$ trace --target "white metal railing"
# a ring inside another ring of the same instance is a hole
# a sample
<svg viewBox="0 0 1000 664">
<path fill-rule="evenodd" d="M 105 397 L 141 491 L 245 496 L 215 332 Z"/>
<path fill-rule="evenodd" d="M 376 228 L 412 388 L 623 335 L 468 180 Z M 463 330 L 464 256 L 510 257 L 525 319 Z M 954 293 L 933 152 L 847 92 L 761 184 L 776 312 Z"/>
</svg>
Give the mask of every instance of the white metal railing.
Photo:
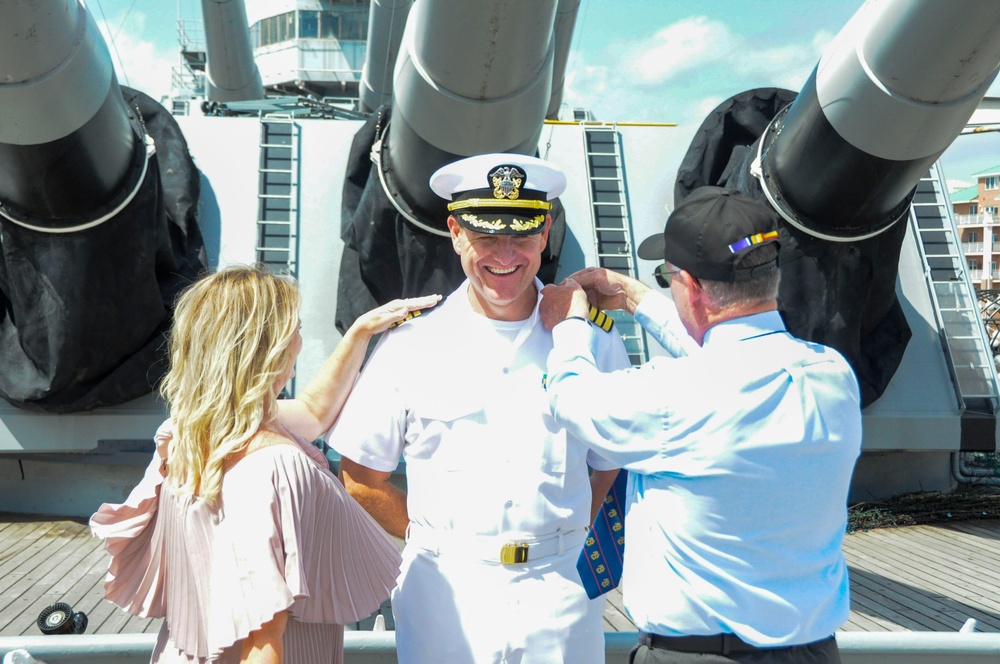
<svg viewBox="0 0 1000 664">
<path fill-rule="evenodd" d="M 997 215 L 982 213 L 977 214 L 955 214 L 954 216 L 957 226 L 993 226 L 999 223 Z"/>
<path fill-rule="evenodd" d="M 964 628 L 958 632 L 870 632 L 838 631 L 836 636 L 843 664 L 883 664 L 889 662 L 904 662 L 908 664 L 978 664 L 997 661 L 997 654 L 1000 650 L 1000 633 L 977 633 Z M 32 660 L 8 658 L 15 651 L 26 653 L 49 664 L 104 664 L 109 661 L 125 664 L 144 664 L 148 662 L 157 638 L 157 634 L 114 634 L 110 635 L 72 635 L 0 637 L 0 657 L 12 662 Z M 370 632 L 346 631 L 344 641 L 344 664 L 392 664 L 397 662 L 394 631 Z M 606 661 L 610 664 L 624 664 L 637 640 L 637 632 L 606 632 L 605 637 Z"/>
<path fill-rule="evenodd" d="M 968 272 L 971 281 L 975 282 L 979 282 L 984 278 L 985 274 L 984 270 L 980 269 L 969 269 Z"/>
<path fill-rule="evenodd" d="M 973 253 L 981 253 L 984 251 L 985 243 L 983 242 L 961 242 L 962 249 L 964 254 Z"/>
</svg>

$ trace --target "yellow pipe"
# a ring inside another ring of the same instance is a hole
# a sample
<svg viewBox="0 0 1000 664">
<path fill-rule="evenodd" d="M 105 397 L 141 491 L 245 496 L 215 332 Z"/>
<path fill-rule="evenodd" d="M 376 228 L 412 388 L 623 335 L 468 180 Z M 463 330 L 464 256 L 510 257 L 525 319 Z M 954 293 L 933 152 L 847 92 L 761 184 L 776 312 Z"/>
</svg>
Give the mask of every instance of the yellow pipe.
<svg viewBox="0 0 1000 664">
<path fill-rule="evenodd" d="M 571 125 L 594 126 L 617 126 L 640 127 L 677 127 L 677 123 L 629 122 L 614 122 L 592 121 L 576 121 L 550 120 L 546 119 L 543 124 L 556 125 Z"/>
</svg>

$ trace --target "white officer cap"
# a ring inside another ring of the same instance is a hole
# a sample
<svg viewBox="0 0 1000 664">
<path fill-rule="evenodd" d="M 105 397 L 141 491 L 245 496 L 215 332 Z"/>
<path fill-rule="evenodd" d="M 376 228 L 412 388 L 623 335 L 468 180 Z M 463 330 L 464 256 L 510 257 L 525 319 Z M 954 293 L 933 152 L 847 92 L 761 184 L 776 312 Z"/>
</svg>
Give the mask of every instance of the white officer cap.
<svg viewBox="0 0 1000 664">
<path fill-rule="evenodd" d="M 506 153 L 492 153 L 465 158 L 442 167 L 430 177 L 430 186 L 437 195 L 449 201 L 448 209 L 465 228 L 477 232 L 491 234 L 528 235 L 541 232 L 545 226 L 545 216 L 552 207 L 550 202 L 566 189 L 566 177 L 560 169 L 549 162 L 525 155 Z"/>
</svg>

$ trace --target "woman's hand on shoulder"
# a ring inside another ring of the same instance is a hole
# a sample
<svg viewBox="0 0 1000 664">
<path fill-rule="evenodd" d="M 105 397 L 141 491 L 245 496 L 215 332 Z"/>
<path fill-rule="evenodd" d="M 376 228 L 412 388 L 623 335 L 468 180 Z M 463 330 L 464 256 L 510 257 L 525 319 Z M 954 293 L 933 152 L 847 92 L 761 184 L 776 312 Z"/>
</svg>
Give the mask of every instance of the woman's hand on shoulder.
<svg viewBox="0 0 1000 664">
<path fill-rule="evenodd" d="M 443 296 L 438 294 L 419 297 L 397 299 L 378 307 L 359 316 L 352 327 L 371 336 L 381 333 L 394 324 L 402 321 L 413 312 L 430 308 L 439 303 Z"/>
</svg>

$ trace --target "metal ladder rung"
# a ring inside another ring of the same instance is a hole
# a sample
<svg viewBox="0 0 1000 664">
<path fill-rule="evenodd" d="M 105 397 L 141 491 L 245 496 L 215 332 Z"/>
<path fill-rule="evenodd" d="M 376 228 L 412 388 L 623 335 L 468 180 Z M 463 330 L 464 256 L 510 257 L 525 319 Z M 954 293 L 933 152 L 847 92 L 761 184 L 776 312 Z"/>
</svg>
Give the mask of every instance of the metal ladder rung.
<svg viewBox="0 0 1000 664">
<path fill-rule="evenodd" d="M 594 233 L 594 247 L 597 263 L 605 267 L 615 264 L 611 269 L 633 277 L 638 277 L 633 255 L 631 231 L 621 155 L 620 135 L 617 129 L 612 127 L 586 127 L 582 135 L 584 152 L 586 156 L 588 187 Z M 628 352 L 633 361 L 640 362 L 648 357 L 644 332 L 640 328 L 627 326 L 623 323 L 622 327 L 637 334 L 621 334 L 622 339 L 628 344 Z M 614 253 L 598 250 L 600 245 L 599 233 L 625 233 L 623 249 Z M 617 188 L 612 187 L 600 193 L 617 194 L 617 201 L 596 201 L 594 188 L 599 184 L 603 187 L 616 182 Z M 598 220 L 603 214 L 617 214 L 624 220 L 621 226 L 611 227 L 598 225 Z M 602 139 L 601 151 L 594 150 L 598 136 Z M 599 170 L 603 175 L 594 175 Z M 608 171 L 615 175 L 609 176 Z"/>
</svg>

